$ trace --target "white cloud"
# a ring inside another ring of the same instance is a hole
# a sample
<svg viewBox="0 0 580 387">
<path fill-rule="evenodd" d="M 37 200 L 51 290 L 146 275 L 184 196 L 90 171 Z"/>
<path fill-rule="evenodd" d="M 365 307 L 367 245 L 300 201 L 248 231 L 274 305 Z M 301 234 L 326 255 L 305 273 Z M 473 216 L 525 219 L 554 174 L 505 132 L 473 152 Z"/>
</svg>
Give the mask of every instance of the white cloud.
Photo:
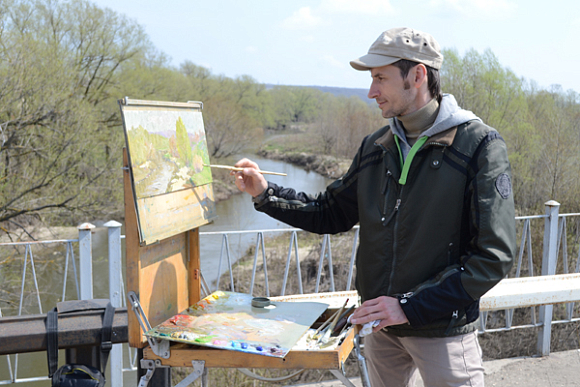
<svg viewBox="0 0 580 387">
<path fill-rule="evenodd" d="M 376 15 L 382 15 L 386 14 L 391 15 L 395 13 L 395 12 L 389 0 L 356 0 L 358 1 L 350 0 L 322 0 L 320 7 L 324 12 L 335 13 L 353 14 Z"/>
<path fill-rule="evenodd" d="M 247 46 L 245 49 L 246 52 L 251 53 L 255 53 L 259 50 L 254 46 Z"/>
<path fill-rule="evenodd" d="M 433 0 L 429 3 L 432 7 L 440 10 L 444 9 L 458 13 L 463 17 L 482 17 L 496 19 L 501 19 L 513 16 L 517 8 L 517 4 L 510 0 Z"/>
<path fill-rule="evenodd" d="M 281 24 L 283 28 L 295 30 L 307 30 L 322 26 L 327 26 L 331 24 L 332 15 L 339 15 L 392 16 L 396 13 L 389 0 L 321 0 L 321 3 L 315 7 L 303 7 L 294 12 L 291 16 L 285 19 Z"/>
<path fill-rule="evenodd" d="M 205 62 L 202 62 L 198 63 L 198 65 L 207 69 L 212 70 L 212 66 L 211 63 L 207 62 L 203 61 Z"/>
<path fill-rule="evenodd" d="M 291 16 L 286 19 L 282 22 L 282 27 L 289 29 L 307 29 L 319 26 L 319 25 L 323 24 L 323 20 L 320 17 L 313 15 L 312 11 L 310 7 L 302 7 Z"/>
<path fill-rule="evenodd" d="M 338 60 L 332 56 L 330 55 L 323 55 L 321 59 L 327 64 L 333 67 L 338 68 L 346 68 L 346 66 L 344 62 Z"/>
</svg>

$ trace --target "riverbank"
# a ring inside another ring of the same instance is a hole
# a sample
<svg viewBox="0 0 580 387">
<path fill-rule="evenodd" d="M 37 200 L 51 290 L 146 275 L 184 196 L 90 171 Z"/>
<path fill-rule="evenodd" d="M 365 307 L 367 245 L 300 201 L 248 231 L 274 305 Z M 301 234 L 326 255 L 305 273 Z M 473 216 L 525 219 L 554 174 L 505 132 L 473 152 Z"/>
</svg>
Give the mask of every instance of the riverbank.
<svg viewBox="0 0 580 387">
<path fill-rule="evenodd" d="M 223 201 L 229 199 L 233 195 L 241 193 L 233 183 L 232 178 L 229 176 L 221 179 L 214 178 L 213 183 L 214 198 L 216 202 Z"/>
<path fill-rule="evenodd" d="M 351 160 L 337 158 L 332 156 L 315 154 L 304 152 L 282 152 L 278 149 L 270 150 L 262 148 L 258 151 L 257 155 L 267 159 L 286 162 L 302 168 L 307 171 L 315 172 L 325 177 L 332 179 L 338 178 L 346 173 L 350 165 Z M 233 195 L 241 193 L 233 183 L 228 171 L 215 171 L 213 174 L 213 187 L 215 200 L 217 202 L 229 199 Z"/>
<path fill-rule="evenodd" d="M 337 158 L 332 156 L 301 152 L 281 152 L 277 149 L 270 150 L 266 149 L 260 149 L 257 154 L 262 157 L 287 162 L 301 167 L 308 171 L 312 171 L 320 174 L 325 177 L 334 179 L 338 178 L 346 173 L 351 163 L 351 160 Z"/>
</svg>

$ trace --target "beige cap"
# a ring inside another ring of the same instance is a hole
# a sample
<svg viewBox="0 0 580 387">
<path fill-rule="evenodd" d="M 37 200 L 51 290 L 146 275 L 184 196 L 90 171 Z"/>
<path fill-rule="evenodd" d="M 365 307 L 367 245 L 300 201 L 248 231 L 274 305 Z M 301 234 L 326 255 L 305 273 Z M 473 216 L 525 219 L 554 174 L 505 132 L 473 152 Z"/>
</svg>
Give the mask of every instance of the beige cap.
<svg viewBox="0 0 580 387">
<path fill-rule="evenodd" d="M 393 28 L 382 33 L 376 41 L 370 47 L 368 54 L 350 62 L 351 65 L 354 69 L 363 71 L 378 67 L 389 65 L 399 60 L 404 59 L 421 63 L 436 69 L 440 69 L 443 60 L 443 56 L 440 51 L 440 47 L 436 40 L 430 35 L 426 33 L 408 28 Z"/>
</svg>

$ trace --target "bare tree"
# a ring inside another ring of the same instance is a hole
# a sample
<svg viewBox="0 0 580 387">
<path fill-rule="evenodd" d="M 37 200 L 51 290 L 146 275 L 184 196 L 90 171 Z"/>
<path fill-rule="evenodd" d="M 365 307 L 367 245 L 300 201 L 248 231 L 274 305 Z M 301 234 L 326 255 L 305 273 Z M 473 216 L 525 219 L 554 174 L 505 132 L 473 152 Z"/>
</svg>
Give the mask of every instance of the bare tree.
<svg viewBox="0 0 580 387">
<path fill-rule="evenodd" d="M 112 176 L 111 171 L 116 162 L 110 155 L 111 148 L 119 146 L 122 136 L 107 124 L 113 115 L 118 116 L 118 110 L 101 109 L 102 105 L 114 99 L 110 92 L 116 84 L 123 64 L 146 50 L 148 42 L 141 29 L 109 10 L 102 10 L 87 1 L 61 3 L 48 1 L 16 1 L 2 4 L 0 14 L 2 28 L 0 38 L 0 221 L 8 231 L 10 224 L 24 225 L 32 219 L 56 219 L 64 213 L 81 215 L 105 209 L 111 195 L 111 184 L 101 181 Z"/>
</svg>

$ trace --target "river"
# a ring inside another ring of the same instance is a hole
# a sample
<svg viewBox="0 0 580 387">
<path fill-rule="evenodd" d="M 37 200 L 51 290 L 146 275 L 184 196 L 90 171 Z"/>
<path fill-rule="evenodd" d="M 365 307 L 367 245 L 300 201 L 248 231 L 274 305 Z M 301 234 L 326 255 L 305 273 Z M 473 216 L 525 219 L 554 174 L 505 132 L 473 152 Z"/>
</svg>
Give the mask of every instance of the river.
<svg viewBox="0 0 580 387">
<path fill-rule="evenodd" d="M 238 231 L 289 228 L 291 227 L 255 210 L 248 194 L 242 194 L 232 195 L 229 199 L 218 202 L 216 206 L 217 217 L 212 223 L 200 227 L 200 232 Z M 309 172 L 286 162 L 264 159 L 254 156 L 248 156 L 258 163 L 263 170 L 282 172 L 288 176 L 267 175 L 268 180 L 284 187 L 291 187 L 297 190 L 315 194 L 325 189 L 332 180 L 324 177 L 314 172 Z M 108 278 L 108 259 L 107 229 L 101 226 L 106 222 L 95 222 L 96 228 L 92 236 L 93 244 L 93 254 L 94 298 L 108 298 L 108 281 L 101 278 Z M 217 278 L 220 255 L 222 247 L 222 235 L 201 235 L 200 240 L 201 269 L 205 279 L 209 283 L 212 290 Z M 250 233 L 248 234 L 233 234 L 228 237 L 233 260 L 238 257 L 256 242 L 256 234 Z M 225 271 L 227 261 L 224 255 L 221 272 Z"/>
<path fill-rule="evenodd" d="M 239 231 L 289 228 L 291 227 L 255 210 L 248 194 L 242 194 L 232 195 L 229 199 L 218 202 L 216 206 L 217 217 L 212 223 L 200 227 L 200 232 Z M 297 190 L 315 194 L 325 189 L 332 180 L 324 177 L 314 172 L 308 172 L 296 166 L 285 162 L 244 155 L 239 157 L 249 157 L 258 163 L 263 170 L 282 172 L 288 176 L 266 175 L 268 180 L 284 187 L 291 187 Z M 108 298 L 108 281 L 101 278 L 108 278 L 108 259 L 107 228 L 101 227 L 104 222 L 94 222 L 97 227 L 92 237 L 93 243 L 94 298 Z M 217 278 L 220 255 L 222 247 L 222 235 L 201 235 L 200 240 L 201 270 L 212 291 Z M 233 260 L 238 257 L 256 242 L 256 234 L 250 233 L 248 234 L 233 234 L 228 237 Z M 227 261 L 225 255 L 221 267 L 221 273 L 225 271 Z"/>
<path fill-rule="evenodd" d="M 212 223 L 201 227 L 199 232 L 257 230 L 289 228 L 289 226 L 255 210 L 250 195 L 245 194 L 234 195 L 225 201 L 218 202 L 216 207 L 218 218 Z M 259 164 L 261 169 L 266 170 L 286 173 L 287 176 L 266 175 L 267 179 L 272 182 L 285 187 L 291 187 L 297 190 L 315 194 L 320 191 L 324 190 L 326 186 L 331 180 L 313 172 L 308 172 L 293 165 L 285 162 L 263 159 L 252 156 L 250 157 Z M 217 277 L 219 260 L 222 244 L 222 235 L 213 236 L 203 235 L 200 239 L 201 243 L 201 270 L 207 281 L 213 283 Z M 255 244 L 256 234 L 234 234 L 229 237 L 230 248 L 235 250 L 236 258 L 240 252 Z M 223 272 L 226 262 L 225 256 L 221 271 Z"/>
</svg>

